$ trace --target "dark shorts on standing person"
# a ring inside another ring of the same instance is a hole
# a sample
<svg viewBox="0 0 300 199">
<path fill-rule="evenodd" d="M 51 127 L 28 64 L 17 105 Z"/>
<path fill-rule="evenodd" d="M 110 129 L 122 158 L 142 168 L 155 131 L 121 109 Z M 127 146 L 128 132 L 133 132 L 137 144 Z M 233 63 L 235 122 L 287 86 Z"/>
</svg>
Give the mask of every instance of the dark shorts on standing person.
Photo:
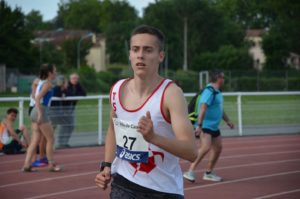
<svg viewBox="0 0 300 199">
<path fill-rule="evenodd" d="M 202 129 L 203 133 L 205 133 L 210 135 L 214 138 L 219 137 L 221 135 L 220 130 L 215 131 L 210 129 L 204 128 Z"/>
<path fill-rule="evenodd" d="M 23 146 L 16 141 L 17 140 L 12 140 L 10 143 L 3 146 L 3 152 L 6 154 L 18 154 L 22 153 L 21 151 L 23 147 Z M 19 135 L 19 139 L 21 136 L 21 131 L 18 129 L 15 130 L 15 132 Z"/>
<path fill-rule="evenodd" d="M 111 199 L 184 199 L 184 196 L 176 194 L 168 193 L 161 192 L 144 187 L 130 181 L 118 174 L 114 174 L 110 196 Z"/>
</svg>

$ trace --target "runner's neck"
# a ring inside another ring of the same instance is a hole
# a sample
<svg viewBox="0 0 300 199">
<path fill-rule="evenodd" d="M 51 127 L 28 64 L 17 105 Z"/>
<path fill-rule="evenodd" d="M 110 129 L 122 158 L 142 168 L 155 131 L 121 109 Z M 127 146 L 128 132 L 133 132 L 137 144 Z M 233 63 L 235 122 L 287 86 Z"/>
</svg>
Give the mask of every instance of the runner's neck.
<svg viewBox="0 0 300 199">
<path fill-rule="evenodd" d="M 156 77 L 151 79 L 147 79 L 133 78 L 132 81 L 129 81 L 128 88 L 131 92 L 137 95 L 142 98 L 143 97 L 147 97 L 151 94 L 153 93 L 153 92 L 161 82 L 164 79 L 160 76 L 156 76 Z"/>
</svg>

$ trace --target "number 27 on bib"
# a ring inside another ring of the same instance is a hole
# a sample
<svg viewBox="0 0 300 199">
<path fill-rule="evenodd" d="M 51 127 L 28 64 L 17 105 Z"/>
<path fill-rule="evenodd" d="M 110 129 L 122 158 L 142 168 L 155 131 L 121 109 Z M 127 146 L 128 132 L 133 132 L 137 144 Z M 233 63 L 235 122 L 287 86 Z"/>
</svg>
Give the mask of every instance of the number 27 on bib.
<svg viewBox="0 0 300 199">
<path fill-rule="evenodd" d="M 137 125 L 132 122 L 128 121 L 121 120 L 117 118 L 113 118 L 115 134 L 116 135 L 116 139 L 117 149 L 116 154 L 118 158 L 131 162 L 140 162 L 147 163 L 148 161 L 149 153 L 148 149 L 149 145 L 149 143 L 145 141 L 141 133 L 137 132 Z"/>
</svg>

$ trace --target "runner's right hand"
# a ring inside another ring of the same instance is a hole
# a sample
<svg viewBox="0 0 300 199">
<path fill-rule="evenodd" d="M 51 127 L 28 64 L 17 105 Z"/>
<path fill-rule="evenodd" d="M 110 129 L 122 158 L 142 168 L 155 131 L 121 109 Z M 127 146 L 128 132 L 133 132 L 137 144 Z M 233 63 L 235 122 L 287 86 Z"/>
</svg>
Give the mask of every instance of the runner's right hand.
<svg viewBox="0 0 300 199">
<path fill-rule="evenodd" d="M 111 180 L 111 169 L 109 167 L 105 167 L 103 171 L 102 171 L 96 175 L 95 180 L 96 185 L 103 189 L 104 190 L 106 189 Z"/>
</svg>

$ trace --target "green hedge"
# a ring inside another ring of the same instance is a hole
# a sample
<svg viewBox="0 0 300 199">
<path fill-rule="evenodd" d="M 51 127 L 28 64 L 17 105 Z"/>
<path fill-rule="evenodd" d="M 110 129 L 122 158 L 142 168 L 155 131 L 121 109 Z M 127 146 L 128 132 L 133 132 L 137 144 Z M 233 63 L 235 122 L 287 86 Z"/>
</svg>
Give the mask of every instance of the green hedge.
<svg viewBox="0 0 300 199">
<path fill-rule="evenodd" d="M 224 92 L 233 91 L 231 92 L 240 91 L 295 91 L 300 90 L 300 77 L 299 72 L 293 71 L 286 73 L 285 71 L 279 72 L 275 71 L 267 71 L 259 74 L 255 71 L 225 71 L 225 84 L 222 89 Z M 87 67 L 81 67 L 79 74 L 81 83 L 88 93 L 103 94 L 109 93 L 110 87 L 118 80 L 124 78 L 132 77 L 132 69 L 126 65 L 123 66 L 115 65 L 110 67 L 107 71 L 96 72 L 93 68 Z M 167 76 L 162 75 L 173 80 L 182 88 L 184 92 L 195 92 L 199 91 L 199 73 L 194 71 L 187 71 L 179 70 L 175 71 L 169 70 Z M 32 77 L 30 77 L 31 79 L 19 78 L 18 85 L 18 91 L 22 93 L 29 93 Z"/>
</svg>

